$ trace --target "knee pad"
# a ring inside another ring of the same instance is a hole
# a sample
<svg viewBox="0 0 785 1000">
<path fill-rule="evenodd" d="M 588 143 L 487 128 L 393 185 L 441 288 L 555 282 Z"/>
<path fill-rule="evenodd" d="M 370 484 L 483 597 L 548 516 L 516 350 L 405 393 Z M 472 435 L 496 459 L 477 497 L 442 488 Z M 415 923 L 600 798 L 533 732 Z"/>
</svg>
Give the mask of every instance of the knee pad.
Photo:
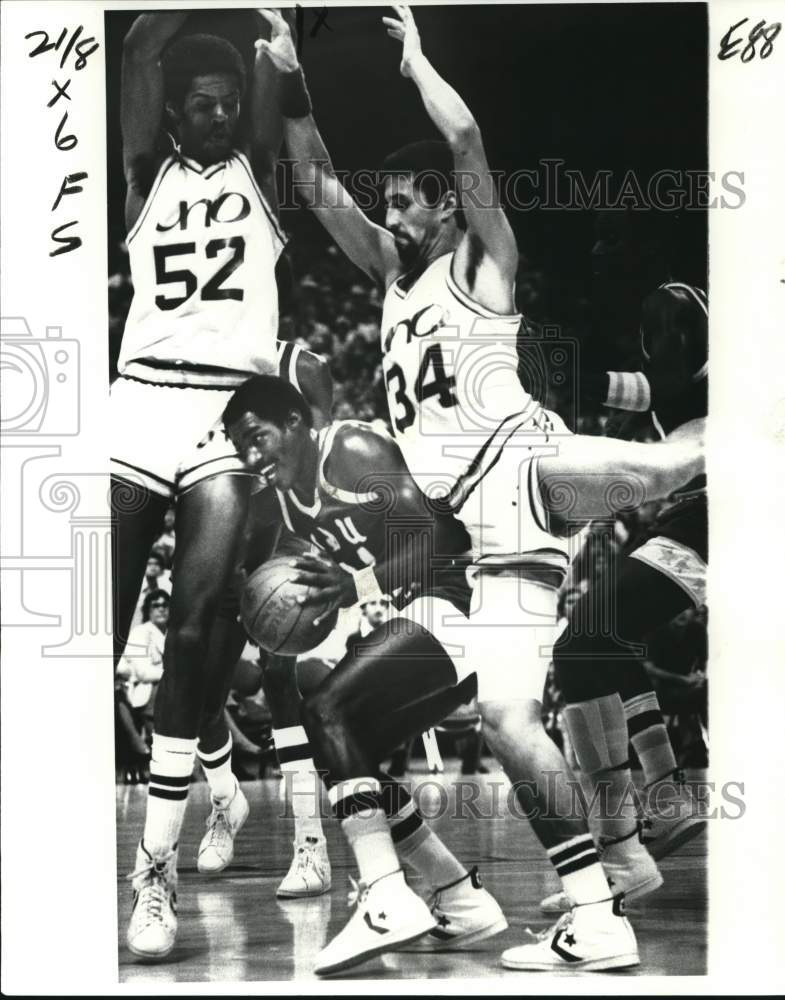
<svg viewBox="0 0 785 1000">
<path fill-rule="evenodd" d="M 563 712 L 580 768 L 586 773 L 590 774 L 623 766 L 628 761 L 628 736 L 624 707 L 618 694 L 608 696 L 568 705 Z"/>
</svg>

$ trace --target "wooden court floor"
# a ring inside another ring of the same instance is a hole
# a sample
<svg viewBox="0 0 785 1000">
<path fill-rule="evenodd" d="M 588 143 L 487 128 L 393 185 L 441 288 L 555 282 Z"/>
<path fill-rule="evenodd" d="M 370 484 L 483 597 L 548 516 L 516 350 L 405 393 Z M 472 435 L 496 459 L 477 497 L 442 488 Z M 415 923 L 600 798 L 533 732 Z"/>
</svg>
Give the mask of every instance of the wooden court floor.
<svg viewBox="0 0 785 1000">
<path fill-rule="evenodd" d="M 277 901 L 274 890 L 290 865 L 293 821 L 284 815 L 278 780 L 265 780 L 242 785 L 251 805 L 251 816 L 238 838 L 232 867 L 212 879 L 197 873 L 194 860 L 208 810 L 206 784 L 193 784 L 180 851 L 180 878 L 178 892 L 179 929 L 176 949 L 161 963 L 146 964 L 129 953 L 124 941 L 131 900 L 130 886 L 124 877 L 132 868 L 135 848 L 143 823 L 146 795 L 145 786 L 117 786 L 119 971 L 121 983 L 314 981 L 312 969 L 317 953 L 343 926 L 351 913 L 347 905 L 348 875 L 357 873 L 337 823 L 328 817 L 324 823 L 332 866 L 332 892 L 311 900 Z M 479 864 L 484 883 L 502 905 L 510 924 L 509 930 L 469 950 L 429 955 L 399 953 L 375 959 L 344 977 L 355 979 L 453 979 L 500 977 L 509 980 L 510 991 L 525 973 L 503 970 L 498 962 L 502 949 L 521 942 L 523 928 L 542 929 L 550 921 L 537 909 L 540 898 L 556 889 L 556 879 L 527 822 L 510 814 L 506 806 L 508 786 L 500 770 L 483 777 L 460 778 L 448 762 L 446 775 L 412 774 L 418 805 L 454 853 L 467 865 Z M 638 936 L 641 967 L 612 975 L 700 975 L 706 972 L 707 894 L 707 835 L 703 834 L 660 863 L 666 884 L 651 896 L 629 904 L 629 915 Z M 455 819 L 456 780 L 465 803 L 463 818 Z M 468 783 L 478 783 L 479 794 L 473 793 Z"/>
</svg>

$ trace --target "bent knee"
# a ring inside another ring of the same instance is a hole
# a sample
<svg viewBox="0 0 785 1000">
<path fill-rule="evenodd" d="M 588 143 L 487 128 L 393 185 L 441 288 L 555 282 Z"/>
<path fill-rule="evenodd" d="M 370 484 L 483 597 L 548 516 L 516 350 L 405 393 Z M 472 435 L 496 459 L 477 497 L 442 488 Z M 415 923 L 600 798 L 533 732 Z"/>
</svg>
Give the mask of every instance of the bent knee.
<svg viewBox="0 0 785 1000">
<path fill-rule="evenodd" d="M 516 701 L 487 701 L 479 703 L 479 710 L 482 718 L 484 731 L 489 735 L 507 736 L 508 738 L 523 739 L 543 730 L 541 702 L 531 699 Z"/>
</svg>

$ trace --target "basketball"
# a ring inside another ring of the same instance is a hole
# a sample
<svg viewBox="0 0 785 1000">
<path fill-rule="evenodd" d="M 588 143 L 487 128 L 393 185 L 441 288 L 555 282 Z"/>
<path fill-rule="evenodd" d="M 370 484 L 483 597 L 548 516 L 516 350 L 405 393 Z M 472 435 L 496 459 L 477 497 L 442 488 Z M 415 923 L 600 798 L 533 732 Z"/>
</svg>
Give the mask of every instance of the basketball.
<svg viewBox="0 0 785 1000">
<path fill-rule="evenodd" d="M 314 588 L 291 581 L 297 572 L 291 565 L 294 553 L 274 556 L 252 573 L 246 584 L 241 602 L 242 620 L 249 635 L 267 652 L 283 655 L 294 655 L 313 649 L 323 641 L 334 628 L 337 620 L 337 609 L 316 627 L 312 624 L 322 613 L 326 605 L 322 604 L 303 606 L 297 603 L 297 597 L 313 594 Z M 310 546 L 304 546 L 303 551 L 311 551 Z"/>
</svg>

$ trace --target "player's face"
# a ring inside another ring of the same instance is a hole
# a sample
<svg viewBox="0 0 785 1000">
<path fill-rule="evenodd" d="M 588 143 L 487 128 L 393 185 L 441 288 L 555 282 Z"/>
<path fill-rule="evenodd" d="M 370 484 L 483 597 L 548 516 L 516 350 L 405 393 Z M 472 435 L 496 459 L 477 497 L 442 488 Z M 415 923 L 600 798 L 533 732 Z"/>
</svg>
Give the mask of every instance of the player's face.
<svg viewBox="0 0 785 1000">
<path fill-rule="evenodd" d="M 208 74 L 194 78 L 185 98 L 181 117 L 178 122 L 179 138 L 183 152 L 205 165 L 221 161 L 227 157 L 232 147 L 240 110 L 240 97 L 236 77 L 226 74 Z"/>
<path fill-rule="evenodd" d="M 296 482 L 307 452 L 305 445 L 309 433 L 301 419 L 293 424 L 289 422 L 282 428 L 271 422 L 262 419 L 255 414 L 248 412 L 235 423 L 226 429 L 246 468 L 264 476 L 268 484 L 283 490 L 291 488 Z"/>
<path fill-rule="evenodd" d="M 384 197 L 386 209 L 385 227 L 393 236 L 397 252 L 403 266 L 410 269 L 424 256 L 424 251 L 435 239 L 441 227 L 442 213 L 440 206 L 430 207 L 425 204 L 422 193 L 415 188 L 411 175 L 396 175 L 386 179 L 384 189 Z"/>
</svg>

